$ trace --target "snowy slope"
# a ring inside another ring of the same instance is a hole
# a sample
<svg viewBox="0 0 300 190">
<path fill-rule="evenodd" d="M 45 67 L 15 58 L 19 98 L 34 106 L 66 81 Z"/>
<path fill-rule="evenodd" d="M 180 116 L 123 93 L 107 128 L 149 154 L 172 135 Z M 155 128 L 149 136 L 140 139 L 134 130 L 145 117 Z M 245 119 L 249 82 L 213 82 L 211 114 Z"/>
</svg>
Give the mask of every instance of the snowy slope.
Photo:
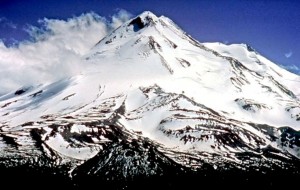
<svg viewBox="0 0 300 190">
<path fill-rule="evenodd" d="M 78 162 L 98 159 L 105 163 L 112 161 L 119 163 L 123 158 L 106 153 L 109 149 L 117 154 L 124 151 L 125 156 L 154 153 L 164 165 L 167 157 L 183 167 L 201 168 L 204 161 L 209 158 L 214 167 L 222 167 L 226 163 L 238 168 L 258 167 L 257 163 L 270 167 L 274 164 L 289 168 L 289 163 L 300 158 L 299 132 L 300 128 L 300 77 L 288 72 L 265 58 L 247 45 L 243 44 L 200 43 L 188 35 L 169 19 L 163 16 L 159 17 L 150 12 L 145 12 L 124 24 L 107 36 L 99 41 L 81 61 L 85 68 L 79 75 L 51 83 L 24 87 L 0 97 L 0 156 L 9 157 L 6 152 L 18 155 L 32 146 L 39 146 L 34 154 L 43 155 L 59 164 L 72 160 Z M 127 164 L 121 166 L 124 175 L 138 175 L 141 168 Z M 158 167 L 149 166 L 147 174 L 159 172 Z M 96 173 L 102 171 L 97 164 L 98 169 L 93 168 L 81 170 L 87 172 L 92 171 Z M 143 163 L 153 162 L 150 158 L 137 157 Z M 119 147 L 122 143 L 127 144 L 133 153 Z M 250 161 L 249 154 L 255 155 L 256 162 Z M 79 169 L 75 169 L 74 175 L 80 175 Z M 126 167 L 133 167 L 130 171 Z"/>
</svg>

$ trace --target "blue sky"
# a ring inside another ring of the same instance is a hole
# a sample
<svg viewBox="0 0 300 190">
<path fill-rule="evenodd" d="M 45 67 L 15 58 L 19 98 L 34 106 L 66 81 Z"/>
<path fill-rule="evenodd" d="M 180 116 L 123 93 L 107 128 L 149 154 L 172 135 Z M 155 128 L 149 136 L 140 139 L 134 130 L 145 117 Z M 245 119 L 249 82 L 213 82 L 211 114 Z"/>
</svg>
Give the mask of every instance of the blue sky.
<svg viewBox="0 0 300 190">
<path fill-rule="evenodd" d="M 260 53 L 277 64 L 286 66 L 295 72 L 300 73 L 300 1 L 278 0 L 271 1 L 255 0 L 251 1 L 241 0 L 196 0 L 194 1 L 182 0 L 120 0 L 33 0 L 0 0 L 0 38 L 6 45 L 10 45 L 19 41 L 30 38 L 26 30 L 31 25 L 38 26 L 38 20 L 43 18 L 60 19 L 66 19 L 92 11 L 103 17 L 110 18 L 119 10 L 123 9 L 134 15 L 136 15 L 146 10 L 150 10 L 157 15 L 164 15 L 170 18 L 188 33 L 201 42 L 213 42 L 217 41 L 225 43 L 246 43 L 250 45 Z"/>
</svg>

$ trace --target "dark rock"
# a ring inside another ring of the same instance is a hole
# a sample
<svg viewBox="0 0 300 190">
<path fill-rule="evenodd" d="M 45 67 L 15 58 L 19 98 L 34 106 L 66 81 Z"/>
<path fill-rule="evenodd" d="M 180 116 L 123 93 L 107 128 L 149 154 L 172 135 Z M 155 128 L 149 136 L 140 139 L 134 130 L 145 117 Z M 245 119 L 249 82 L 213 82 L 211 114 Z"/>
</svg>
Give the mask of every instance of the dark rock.
<svg viewBox="0 0 300 190">
<path fill-rule="evenodd" d="M 128 26 L 133 25 L 133 28 L 135 32 L 139 31 L 140 29 L 144 28 L 145 25 L 140 17 L 138 17 L 134 19 L 128 24 Z"/>
</svg>

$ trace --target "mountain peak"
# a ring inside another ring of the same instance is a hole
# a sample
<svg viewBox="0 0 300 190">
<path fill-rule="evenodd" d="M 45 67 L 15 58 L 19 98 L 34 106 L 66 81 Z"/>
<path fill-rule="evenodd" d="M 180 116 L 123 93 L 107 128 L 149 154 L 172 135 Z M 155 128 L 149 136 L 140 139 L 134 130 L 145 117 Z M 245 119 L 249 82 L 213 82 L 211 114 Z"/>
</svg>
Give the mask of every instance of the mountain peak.
<svg viewBox="0 0 300 190">
<path fill-rule="evenodd" d="M 149 17 L 156 18 L 157 20 L 157 16 L 153 13 L 150 11 L 145 11 L 143 12 L 139 15 L 136 17 L 146 18 L 144 17 Z"/>
<path fill-rule="evenodd" d="M 182 178 L 189 178 L 189 182 L 197 178 L 207 180 L 207 173 L 215 181 L 217 176 L 226 176 L 235 181 L 234 173 L 245 174 L 249 171 L 250 180 L 255 175 L 272 177 L 279 175 L 297 174 L 294 180 L 299 179 L 300 157 L 300 77 L 287 72 L 262 56 L 253 52 L 253 48 L 245 44 L 200 43 L 187 34 L 170 19 L 163 16 L 158 17 L 147 11 L 123 24 L 106 36 L 87 54 L 85 59 L 75 59 L 80 69 L 80 74 L 47 84 L 25 86 L 4 96 L 0 96 L 0 174 L 12 173 L 10 179 L 14 179 L 17 167 L 33 175 L 34 180 L 41 173 L 41 178 L 48 178 L 54 175 L 65 178 L 70 177 L 71 183 L 87 179 L 87 183 L 81 186 L 73 185 L 82 189 L 93 185 L 96 180 L 100 185 L 107 184 L 134 184 L 138 181 L 146 182 L 163 177 L 162 181 L 168 181 L 172 178 L 177 179 L 186 187 L 186 183 L 182 183 Z M 129 185 L 123 188 L 132 189 Z"/>
<path fill-rule="evenodd" d="M 157 23 L 158 17 L 151 12 L 150 11 L 146 11 L 142 13 L 133 19 L 132 19 L 128 25 L 128 26 L 133 25 L 134 29 L 134 31 L 138 31 L 146 26 L 149 26 L 153 24 L 154 25 L 156 21 Z"/>
</svg>

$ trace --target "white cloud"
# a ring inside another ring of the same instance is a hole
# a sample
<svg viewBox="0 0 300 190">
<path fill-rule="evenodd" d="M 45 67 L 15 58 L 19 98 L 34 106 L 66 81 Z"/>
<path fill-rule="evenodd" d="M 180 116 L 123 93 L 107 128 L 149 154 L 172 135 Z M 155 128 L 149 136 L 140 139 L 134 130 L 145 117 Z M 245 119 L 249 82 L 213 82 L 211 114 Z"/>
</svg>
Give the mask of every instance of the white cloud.
<svg viewBox="0 0 300 190">
<path fill-rule="evenodd" d="M 296 73 L 300 74 L 300 68 L 298 66 L 294 65 L 280 65 L 281 67 L 294 73 Z"/>
<path fill-rule="evenodd" d="M 230 41 L 226 40 L 222 42 L 227 45 L 230 43 L 228 42 Z"/>
<path fill-rule="evenodd" d="M 4 17 L 0 17 L 0 24 L 1 28 L 8 28 L 6 27 L 10 28 L 15 29 L 17 28 L 17 25 L 14 23 L 10 21 L 6 18 Z"/>
<path fill-rule="evenodd" d="M 30 26 L 27 30 L 32 37 L 32 41 L 28 41 L 20 42 L 19 45 L 11 47 L 6 47 L 0 39 L 0 95 L 17 89 L 25 85 L 36 85 L 42 83 L 53 81 L 80 73 L 81 64 L 80 63 L 81 57 L 109 32 L 114 29 L 127 20 L 131 15 L 122 9 L 116 15 L 112 16 L 112 20 L 109 21 L 95 13 L 88 13 L 65 20 L 49 19 L 46 18 L 40 21 L 43 27 Z"/>
<path fill-rule="evenodd" d="M 286 58 L 290 58 L 293 54 L 292 50 L 291 52 L 290 50 L 289 52 L 284 54 Z"/>
<path fill-rule="evenodd" d="M 112 16 L 112 27 L 115 28 L 119 27 L 121 25 L 126 21 L 130 19 L 132 16 L 131 14 L 124 10 L 118 10 L 120 11 L 116 14 Z"/>
</svg>

